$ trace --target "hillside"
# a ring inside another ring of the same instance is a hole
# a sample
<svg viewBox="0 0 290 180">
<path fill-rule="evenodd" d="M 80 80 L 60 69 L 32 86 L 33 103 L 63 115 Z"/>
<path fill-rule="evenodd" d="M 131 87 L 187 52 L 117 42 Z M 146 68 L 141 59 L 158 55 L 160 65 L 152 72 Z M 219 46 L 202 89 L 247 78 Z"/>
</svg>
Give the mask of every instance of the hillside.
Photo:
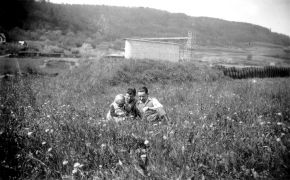
<svg viewBox="0 0 290 180">
<path fill-rule="evenodd" d="M 198 43 L 202 45 L 234 45 L 245 42 L 264 42 L 286 46 L 290 46 L 290 37 L 285 35 L 271 32 L 269 29 L 256 25 L 245 23 L 234 22 L 211 18 L 203 17 L 193 17 L 178 13 L 171 13 L 164 11 L 148 8 L 136 8 L 90 5 L 80 5 L 54 4 L 43 1 L 34 2 L 33 0 L 12 0 L 4 4 L 4 10 L 0 12 L 1 17 L 10 17 L 3 20 L 0 25 L 0 30 L 8 35 L 8 40 L 30 40 L 51 41 L 53 45 L 58 42 L 64 46 L 76 47 L 80 47 L 84 42 L 89 43 L 94 47 L 101 42 L 112 42 L 127 37 L 147 37 L 170 36 L 186 36 L 188 31 L 192 31 L 196 33 Z"/>
</svg>

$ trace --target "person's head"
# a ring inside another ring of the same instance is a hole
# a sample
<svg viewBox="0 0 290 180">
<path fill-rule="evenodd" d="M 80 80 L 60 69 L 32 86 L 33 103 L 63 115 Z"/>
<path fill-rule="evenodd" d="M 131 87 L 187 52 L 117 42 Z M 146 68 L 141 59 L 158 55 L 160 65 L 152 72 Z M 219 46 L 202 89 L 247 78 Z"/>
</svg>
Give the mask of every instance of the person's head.
<svg viewBox="0 0 290 180">
<path fill-rule="evenodd" d="M 145 86 L 143 87 L 142 87 L 138 89 L 138 94 L 137 92 L 139 100 L 143 103 L 145 103 L 147 101 L 148 97 L 148 90 Z"/>
<path fill-rule="evenodd" d="M 126 94 L 126 96 L 125 97 L 127 102 L 129 102 L 133 100 L 135 98 L 136 94 L 136 89 L 134 88 L 128 88 Z"/>
<path fill-rule="evenodd" d="M 120 94 L 119 94 L 117 95 L 116 96 L 114 101 L 119 107 L 123 107 L 125 103 L 125 99 L 124 95 Z"/>
</svg>

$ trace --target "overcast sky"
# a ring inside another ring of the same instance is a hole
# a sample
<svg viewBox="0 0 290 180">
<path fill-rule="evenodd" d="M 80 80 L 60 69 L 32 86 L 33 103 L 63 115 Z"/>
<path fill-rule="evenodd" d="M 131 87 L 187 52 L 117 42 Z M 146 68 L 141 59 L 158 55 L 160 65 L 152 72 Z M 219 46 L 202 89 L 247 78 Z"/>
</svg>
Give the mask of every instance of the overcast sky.
<svg viewBox="0 0 290 180">
<path fill-rule="evenodd" d="M 177 12 L 184 13 L 191 16 L 202 16 L 213 17 L 233 21 L 246 22 L 255 24 L 263 26 L 269 28 L 274 32 L 282 33 L 290 36 L 290 0 L 50 0 L 50 2 L 56 3 L 79 4 L 88 4 L 109 5 L 131 7 L 148 7 L 157 9 L 166 10 L 170 12 Z"/>
</svg>

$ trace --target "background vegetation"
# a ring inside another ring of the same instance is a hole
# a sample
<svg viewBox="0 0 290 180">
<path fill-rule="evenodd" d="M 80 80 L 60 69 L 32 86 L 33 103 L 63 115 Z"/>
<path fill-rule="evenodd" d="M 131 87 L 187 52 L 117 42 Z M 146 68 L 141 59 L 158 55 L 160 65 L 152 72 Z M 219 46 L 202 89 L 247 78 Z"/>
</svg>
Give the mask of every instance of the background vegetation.
<svg viewBox="0 0 290 180">
<path fill-rule="evenodd" d="M 8 40 L 27 40 L 40 41 L 53 46 L 57 46 L 65 49 L 77 47 L 81 47 L 84 43 L 88 43 L 94 48 L 104 42 L 112 42 L 111 46 L 120 49 L 123 47 L 122 38 L 133 37 L 155 37 L 178 36 L 187 36 L 187 31 L 192 31 L 196 33 L 197 39 L 197 43 L 201 45 L 214 45 L 227 46 L 238 45 L 239 43 L 260 42 L 276 44 L 286 46 L 290 46 L 290 39 L 288 36 L 271 32 L 269 29 L 259 26 L 247 23 L 233 22 L 218 19 L 203 17 L 193 17 L 178 13 L 171 13 L 149 8 L 136 8 L 90 5 L 51 4 L 45 1 L 23 0 L 11 0 L 2 4 L 1 17 L 5 17 L 0 25 L 0 31 L 6 33 Z"/>
</svg>

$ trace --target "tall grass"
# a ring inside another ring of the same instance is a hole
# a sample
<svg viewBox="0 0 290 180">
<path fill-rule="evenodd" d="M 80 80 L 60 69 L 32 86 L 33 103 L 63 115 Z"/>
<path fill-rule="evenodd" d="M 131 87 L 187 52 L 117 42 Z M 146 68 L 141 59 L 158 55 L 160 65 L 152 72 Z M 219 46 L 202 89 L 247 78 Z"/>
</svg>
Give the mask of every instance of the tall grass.
<svg viewBox="0 0 290 180">
<path fill-rule="evenodd" d="M 33 76 L 2 81 L 0 90 L 1 95 L 1 120 L 6 124 L 1 126 L 1 143 L 0 161 L 2 176 L 26 179 L 60 179 L 65 176 L 77 179 L 221 179 L 250 179 L 289 178 L 290 144 L 289 140 L 290 94 L 289 78 L 265 79 L 229 80 L 225 78 L 218 72 L 205 67 L 198 67 L 193 64 L 178 64 L 150 61 L 129 61 L 106 59 L 99 60 L 83 62 L 80 68 L 62 74 L 56 77 L 47 77 Z M 105 115 L 114 96 L 132 86 L 137 87 L 142 85 L 148 86 L 150 95 L 157 97 L 166 108 L 170 121 L 152 124 L 138 119 L 116 123 L 104 121 Z"/>
</svg>

